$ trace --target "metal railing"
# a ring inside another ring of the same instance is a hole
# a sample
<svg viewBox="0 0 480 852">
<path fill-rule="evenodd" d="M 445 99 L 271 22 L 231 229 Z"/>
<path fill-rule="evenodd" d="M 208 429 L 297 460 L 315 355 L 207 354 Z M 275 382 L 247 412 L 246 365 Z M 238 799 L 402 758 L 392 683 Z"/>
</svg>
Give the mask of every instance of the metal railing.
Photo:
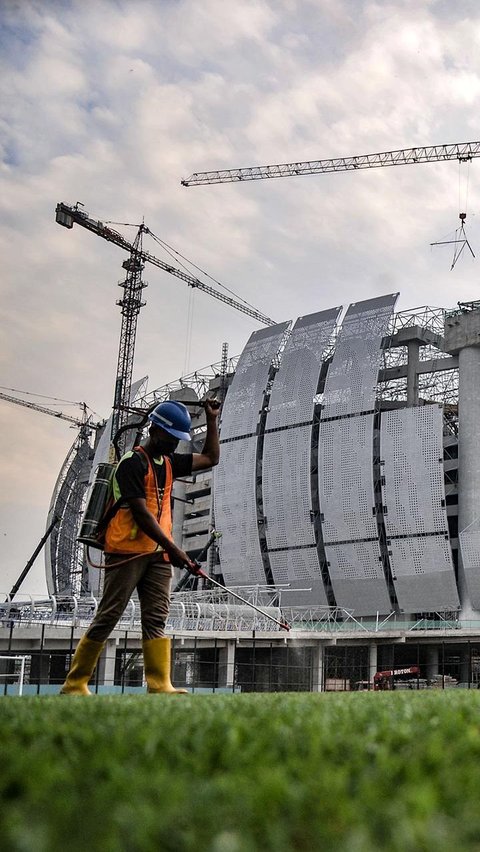
<svg viewBox="0 0 480 852">
<path fill-rule="evenodd" d="M 169 633 L 189 632 L 201 634 L 208 632 L 267 632 L 286 636 L 301 632 L 336 634 L 346 633 L 369 634 L 413 633 L 423 631 L 480 631 L 480 620 L 461 620 L 458 611 L 450 608 L 418 617 L 392 612 L 386 616 L 357 617 L 353 609 L 325 606 L 286 606 L 282 604 L 282 593 L 285 589 L 256 585 L 231 588 L 247 601 L 265 612 L 265 616 L 245 604 L 240 606 L 225 588 L 173 593 L 167 627 Z M 43 624 L 50 627 L 87 628 L 97 611 L 98 601 L 95 597 L 23 595 L 23 599 L 10 601 L 7 594 L 0 595 L 0 628 L 17 627 L 30 627 Z M 117 625 L 117 629 L 141 631 L 140 608 L 137 600 L 131 599 Z M 291 629 L 288 635 L 267 616 L 289 623 Z"/>
</svg>

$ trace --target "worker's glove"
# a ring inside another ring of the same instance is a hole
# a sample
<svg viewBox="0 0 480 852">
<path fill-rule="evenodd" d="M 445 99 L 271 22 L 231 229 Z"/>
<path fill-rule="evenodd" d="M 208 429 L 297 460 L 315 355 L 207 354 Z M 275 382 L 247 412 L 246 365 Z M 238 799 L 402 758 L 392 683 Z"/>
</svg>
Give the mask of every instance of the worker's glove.
<svg viewBox="0 0 480 852">
<path fill-rule="evenodd" d="M 184 563 L 183 567 L 193 576 L 200 576 L 202 572 L 202 569 L 200 564 L 194 560 L 189 563 Z"/>
</svg>

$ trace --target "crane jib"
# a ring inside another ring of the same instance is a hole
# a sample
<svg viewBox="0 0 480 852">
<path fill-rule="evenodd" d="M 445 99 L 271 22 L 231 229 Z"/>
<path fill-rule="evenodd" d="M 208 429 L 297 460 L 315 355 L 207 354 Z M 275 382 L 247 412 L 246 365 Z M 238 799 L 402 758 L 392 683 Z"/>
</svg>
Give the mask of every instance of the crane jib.
<svg viewBox="0 0 480 852">
<path fill-rule="evenodd" d="M 56 219 L 57 223 L 68 229 L 72 229 L 75 222 L 81 226 L 136 256 L 139 261 L 147 262 L 178 278 L 186 283 L 191 287 L 201 290 L 214 298 L 254 319 L 264 325 L 270 326 L 275 325 L 275 321 L 246 303 L 240 302 L 222 293 L 191 275 L 168 264 L 146 251 L 139 250 L 119 233 L 108 227 L 102 222 L 90 218 L 84 210 L 79 209 L 78 205 L 70 206 L 63 203 L 58 203 L 56 209 Z M 146 231 L 145 226 L 140 226 L 141 230 Z"/>
<path fill-rule="evenodd" d="M 231 169 L 225 169 L 195 173 L 185 180 L 181 180 L 181 185 L 188 187 L 202 185 L 266 179 L 312 174 L 327 173 L 421 163 L 454 160 L 461 162 L 468 162 L 480 155 L 480 141 L 425 147 L 420 147 L 348 157 L 329 159 Z"/>
</svg>

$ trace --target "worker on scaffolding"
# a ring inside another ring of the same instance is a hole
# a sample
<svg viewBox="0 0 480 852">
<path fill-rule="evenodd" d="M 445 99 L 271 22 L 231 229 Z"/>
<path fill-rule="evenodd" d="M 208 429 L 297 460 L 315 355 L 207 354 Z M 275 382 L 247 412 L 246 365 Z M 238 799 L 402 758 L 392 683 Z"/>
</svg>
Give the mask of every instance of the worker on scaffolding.
<svg viewBox="0 0 480 852">
<path fill-rule="evenodd" d="M 94 619 L 77 646 L 66 680 L 61 689 L 62 694 L 90 695 L 88 684 L 105 643 L 125 609 L 135 588 L 140 599 L 144 664 L 148 693 L 181 693 L 187 690 L 175 689 L 171 682 L 171 653 L 170 640 L 164 632 L 169 611 L 172 574 L 172 565 L 196 572 L 198 565 L 172 540 L 171 487 L 174 479 L 215 466 L 219 460 L 219 443 L 217 421 L 221 404 L 215 400 L 206 400 L 204 404 L 207 429 L 202 453 L 179 454 L 175 451 L 180 440 L 190 440 L 191 417 L 183 403 L 171 400 L 158 405 L 150 414 L 149 435 L 144 445 L 125 454 L 117 465 L 113 482 L 114 500 L 120 506 L 108 523 L 105 534 L 105 574 L 103 595 Z"/>
</svg>

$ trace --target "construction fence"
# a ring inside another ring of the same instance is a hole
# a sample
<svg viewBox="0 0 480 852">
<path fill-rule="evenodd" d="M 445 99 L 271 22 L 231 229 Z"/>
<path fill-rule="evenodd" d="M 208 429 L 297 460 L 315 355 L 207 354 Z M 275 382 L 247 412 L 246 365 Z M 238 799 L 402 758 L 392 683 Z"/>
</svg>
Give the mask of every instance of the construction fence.
<svg viewBox="0 0 480 852">
<path fill-rule="evenodd" d="M 230 638 L 201 635 L 188 636 L 172 634 L 172 683 L 193 693 L 212 692 L 260 692 L 359 691 L 379 689 L 478 688 L 480 681 L 480 641 L 442 641 L 430 642 L 360 644 L 347 641 L 343 644 L 329 644 L 319 640 L 258 637 L 253 634 Z M 57 693 L 64 680 L 81 633 L 78 629 L 62 630 L 40 625 L 33 631 L 12 624 L 0 631 L 0 695 L 40 695 Z M 139 631 L 120 630 L 108 641 L 90 685 L 93 693 L 145 693 L 145 683 L 141 639 Z"/>
</svg>

